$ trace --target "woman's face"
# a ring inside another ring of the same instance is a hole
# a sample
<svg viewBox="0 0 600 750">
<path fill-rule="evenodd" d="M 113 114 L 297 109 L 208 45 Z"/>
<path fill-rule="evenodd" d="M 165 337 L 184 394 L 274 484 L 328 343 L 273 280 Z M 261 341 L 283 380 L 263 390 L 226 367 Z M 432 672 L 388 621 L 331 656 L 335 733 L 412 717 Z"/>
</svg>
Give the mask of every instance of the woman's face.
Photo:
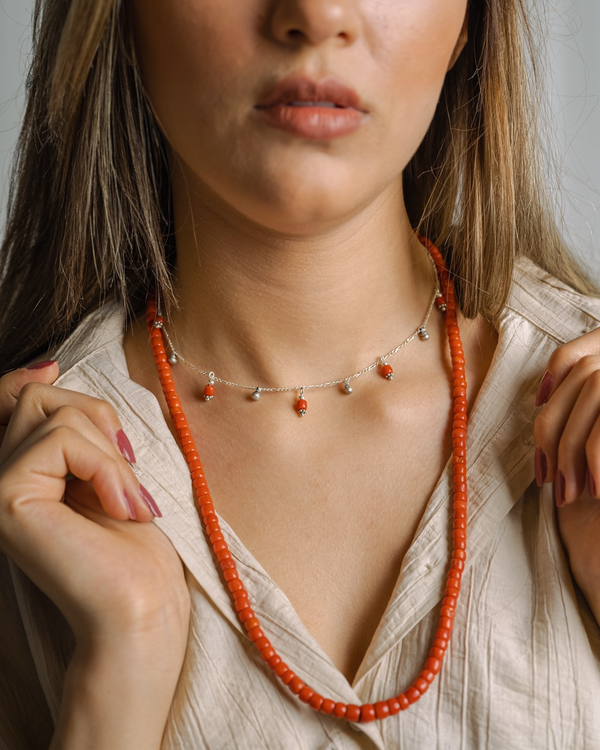
<svg viewBox="0 0 600 750">
<path fill-rule="evenodd" d="M 397 196 L 401 174 L 424 137 L 433 116 L 446 73 L 457 52 L 468 0 L 132 0 L 137 50 L 145 87 L 162 127 L 192 190 L 215 197 L 258 224 L 276 231 L 302 235 L 331 228 L 353 216 L 391 189 Z"/>
</svg>

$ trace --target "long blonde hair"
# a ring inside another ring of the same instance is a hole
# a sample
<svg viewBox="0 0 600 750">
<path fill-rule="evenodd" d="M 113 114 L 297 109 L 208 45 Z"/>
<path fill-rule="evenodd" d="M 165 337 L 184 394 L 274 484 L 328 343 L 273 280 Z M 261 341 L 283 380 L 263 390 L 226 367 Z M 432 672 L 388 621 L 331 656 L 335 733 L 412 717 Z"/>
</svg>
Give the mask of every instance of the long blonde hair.
<svg viewBox="0 0 600 750">
<path fill-rule="evenodd" d="M 28 83 L 28 100 L 11 183 L 6 234 L 0 253 L 3 272 L 0 282 L 0 353 L 4 368 L 15 366 L 63 339 L 83 316 L 113 296 L 131 311 L 138 309 L 151 286 L 156 285 L 168 305 L 173 299 L 168 251 L 170 184 L 165 143 L 143 91 L 135 57 L 129 9 L 124 0 L 37 0 L 34 13 L 34 53 Z M 566 248 L 548 202 L 543 163 L 539 158 L 536 75 L 533 36 L 524 0 L 470 0 L 468 44 L 447 77 L 431 128 L 403 175 L 405 199 L 412 224 L 441 248 L 456 279 L 460 305 L 465 315 L 495 318 L 505 305 L 516 258 L 526 256 L 579 291 L 596 293 Z"/>
</svg>

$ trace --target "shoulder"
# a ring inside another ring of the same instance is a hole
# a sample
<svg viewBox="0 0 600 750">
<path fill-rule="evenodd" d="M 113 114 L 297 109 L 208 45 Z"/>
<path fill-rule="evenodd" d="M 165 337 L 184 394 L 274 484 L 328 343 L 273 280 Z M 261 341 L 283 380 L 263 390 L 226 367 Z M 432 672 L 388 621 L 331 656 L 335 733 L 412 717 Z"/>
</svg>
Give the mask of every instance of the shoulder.
<svg viewBox="0 0 600 750">
<path fill-rule="evenodd" d="M 84 392 L 96 397 L 104 398 L 104 380 L 115 381 L 115 376 L 127 377 L 128 373 L 123 346 L 126 318 L 124 307 L 117 302 L 111 301 L 85 317 L 71 334 L 53 353 L 53 357 L 58 360 L 60 368 L 60 376 L 54 384 L 63 388 Z"/>
<path fill-rule="evenodd" d="M 545 271 L 526 258 L 520 258 L 516 263 L 511 287 L 504 314 L 526 320 L 533 326 L 559 344 L 570 341 L 600 326 L 600 298 L 581 294 Z"/>
<path fill-rule="evenodd" d="M 125 313 L 123 307 L 118 302 L 110 301 L 85 317 L 70 335 L 58 348 L 54 353 L 54 357 L 58 360 L 63 374 L 67 372 L 86 359 L 100 351 L 115 347 L 122 346 L 125 322 Z"/>
</svg>

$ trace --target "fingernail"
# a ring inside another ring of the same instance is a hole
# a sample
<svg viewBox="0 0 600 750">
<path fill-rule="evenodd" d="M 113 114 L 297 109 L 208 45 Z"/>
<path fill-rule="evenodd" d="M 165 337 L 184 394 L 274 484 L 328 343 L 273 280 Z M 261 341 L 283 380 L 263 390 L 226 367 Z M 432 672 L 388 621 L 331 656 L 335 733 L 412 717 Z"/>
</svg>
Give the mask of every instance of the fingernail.
<svg viewBox="0 0 600 750">
<path fill-rule="evenodd" d="M 122 454 L 126 460 L 130 463 L 136 463 L 135 455 L 131 444 L 129 440 L 122 429 L 121 429 L 116 433 L 118 446 Z"/>
<path fill-rule="evenodd" d="M 127 506 L 128 511 L 131 519 L 136 520 L 137 520 L 137 516 L 136 514 L 134 505 L 131 499 L 128 495 L 127 492 L 124 492 L 125 501 Z"/>
<path fill-rule="evenodd" d="M 597 496 L 595 479 L 594 478 L 590 471 L 588 469 L 587 476 L 588 485 L 589 493 L 590 495 L 595 498 Z"/>
<path fill-rule="evenodd" d="M 549 397 L 554 381 L 554 377 L 551 372 L 547 371 L 544 375 L 539 386 L 536 397 L 536 407 L 541 406 L 546 403 Z"/>
<path fill-rule="evenodd" d="M 548 468 L 547 459 L 544 452 L 540 448 L 536 448 L 535 452 L 534 463 L 536 481 L 537 485 L 541 487 L 545 482 Z"/>
<path fill-rule="evenodd" d="M 156 503 L 148 491 L 140 483 L 139 490 L 140 488 L 140 493 L 144 501 L 155 517 L 162 517 L 162 514 Z"/>
<path fill-rule="evenodd" d="M 559 470 L 556 474 L 554 486 L 555 494 L 555 498 L 557 507 L 564 507 L 565 503 L 565 493 L 566 485 L 565 478 L 562 472 Z"/>
<path fill-rule="evenodd" d="M 56 363 L 58 361 L 56 360 L 48 360 L 50 361 L 46 361 L 32 364 L 25 369 L 29 370 L 38 370 L 46 368 Z"/>
</svg>

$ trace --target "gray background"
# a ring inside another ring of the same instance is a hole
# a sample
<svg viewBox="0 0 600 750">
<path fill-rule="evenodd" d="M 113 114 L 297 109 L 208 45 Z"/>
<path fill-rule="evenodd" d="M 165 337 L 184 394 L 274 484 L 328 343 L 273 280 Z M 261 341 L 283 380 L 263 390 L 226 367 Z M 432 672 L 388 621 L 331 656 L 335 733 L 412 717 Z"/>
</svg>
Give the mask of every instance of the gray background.
<svg viewBox="0 0 600 750">
<path fill-rule="evenodd" d="M 557 180 L 551 175 L 548 183 L 556 199 L 557 215 L 574 249 L 584 260 L 596 277 L 600 279 L 600 220 L 598 216 L 600 203 L 600 0 L 537 0 L 536 11 L 545 28 L 541 41 L 546 43 L 548 68 L 547 90 L 548 112 L 544 113 L 548 149 L 553 154 L 557 167 Z M 24 80 L 27 68 L 30 46 L 29 22 L 33 4 L 32 0 L 0 0 L 0 236 L 3 229 L 11 154 L 18 131 L 23 102 Z"/>
</svg>

